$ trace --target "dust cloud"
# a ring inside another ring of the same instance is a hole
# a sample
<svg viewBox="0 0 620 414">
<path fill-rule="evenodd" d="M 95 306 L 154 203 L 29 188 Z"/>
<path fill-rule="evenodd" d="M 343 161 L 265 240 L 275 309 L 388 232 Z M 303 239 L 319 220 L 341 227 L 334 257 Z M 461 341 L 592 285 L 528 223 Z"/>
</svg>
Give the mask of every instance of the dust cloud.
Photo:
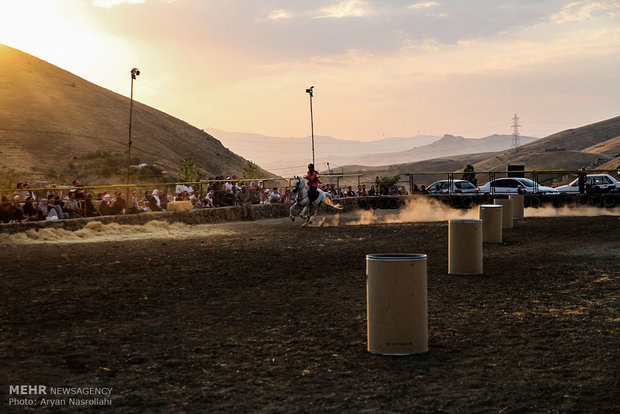
<svg viewBox="0 0 620 414">
<path fill-rule="evenodd" d="M 181 223 L 169 223 L 165 221 L 155 220 L 142 225 L 123 225 L 116 223 L 104 224 L 98 221 L 89 222 L 84 228 L 76 231 L 70 231 L 58 228 L 31 229 L 25 232 L 13 234 L 0 234 L 0 244 L 22 244 L 45 243 L 75 243 L 134 240 L 150 238 L 182 239 L 208 235 L 223 234 L 224 230 L 212 225 L 198 225 L 192 226 Z M 231 234 L 231 230 L 227 229 L 225 234 Z"/>
<path fill-rule="evenodd" d="M 431 198 L 415 198 L 417 199 L 408 200 L 405 205 L 398 210 L 361 210 L 351 213 L 345 218 L 341 215 L 322 217 L 317 224 L 321 226 L 356 225 L 382 224 L 421 222 L 427 222 L 446 221 L 452 219 L 478 219 L 479 214 L 477 208 L 473 208 L 468 210 L 459 209 L 455 209 L 441 202 Z"/>
<path fill-rule="evenodd" d="M 620 216 L 620 208 L 605 208 L 581 206 L 574 207 L 566 206 L 559 208 L 557 208 L 550 206 L 535 209 L 533 208 L 526 208 L 524 212 L 525 217 L 575 217 L 579 216 L 582 217 L 605 216 Z"/>
</svg>

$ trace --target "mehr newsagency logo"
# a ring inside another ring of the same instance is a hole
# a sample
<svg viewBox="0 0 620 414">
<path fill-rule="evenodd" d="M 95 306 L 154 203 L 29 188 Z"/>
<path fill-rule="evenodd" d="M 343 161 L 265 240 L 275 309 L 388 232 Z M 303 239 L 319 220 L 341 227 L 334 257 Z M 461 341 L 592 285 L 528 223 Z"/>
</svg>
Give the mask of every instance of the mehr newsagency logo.
<svg viewBox="0 0 620 414">
<path fill-rule="evenodd" d="M 8 405 L 15 406 L 112 406 L 112 388 L 104 387 L 52 387 L 45 385 L 9 385 L 9 392 Z"/>
</svg>

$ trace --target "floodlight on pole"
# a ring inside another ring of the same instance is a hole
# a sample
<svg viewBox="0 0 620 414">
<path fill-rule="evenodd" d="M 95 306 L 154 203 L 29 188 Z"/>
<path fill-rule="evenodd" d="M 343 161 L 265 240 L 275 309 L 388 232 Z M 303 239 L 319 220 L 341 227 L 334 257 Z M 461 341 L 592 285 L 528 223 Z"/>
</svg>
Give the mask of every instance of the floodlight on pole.
<svg viewBox="0 0 620 414">
<path fill-rule="evenodd" d="M 309 87 L 311 88 L 306 89 L 306 93 L 310 94 L 309 95 L 310 103 L 311 127 L 312 147 L 312 164 L 315 164 L 315 157 L 314 142 L 314 138 L 313 117 L 313 110 L 312 106 L 313 94 L 313 90 L 314 86 Z"/>
<path fill-rule="evenodd" d="M 131 72 L 131 83 L 130 106 L 129 126 L 128 149 L 127 172 L 127 185 L 129 185 L 130 179 L 131 152 L 132 138 L 132 125 L 133 103 L 133 82 L 140 73 L 140 70 L 137 68 L 132 68 L 130 74 Z M 129 198 L 129 187 L 127 187 L 126 198 L 127 196 L 126 202 L 128 206 L 130 201 Z"/>
</svg>

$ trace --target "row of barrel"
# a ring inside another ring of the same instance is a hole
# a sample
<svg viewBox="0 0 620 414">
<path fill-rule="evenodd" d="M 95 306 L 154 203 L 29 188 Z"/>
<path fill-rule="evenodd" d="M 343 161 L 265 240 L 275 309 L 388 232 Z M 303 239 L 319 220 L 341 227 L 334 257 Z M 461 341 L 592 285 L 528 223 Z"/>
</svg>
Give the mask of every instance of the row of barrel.
<svg viewBox="0 0 620 414">
<path fill-rule="evenodd" d="M 372 353 L 383 355 L 410 355 L 428 352 L 427 266 L 427 256 L 423 254 L 370 254 L 366 256 L 367 296 L 367 350 Z M 479 219 L 457 219 L 449 220 L 448 257 L 448 273 L 454 275 L 479 275 L 483 273 L 483 243 L 503 243 L 503 230 L 513 228 L 514 219 L 524 218 L 524 196 L 512 196 L 507 199 L 495 199 L 493 204 L 484 204 L 479 206 Z"/>
</svg>

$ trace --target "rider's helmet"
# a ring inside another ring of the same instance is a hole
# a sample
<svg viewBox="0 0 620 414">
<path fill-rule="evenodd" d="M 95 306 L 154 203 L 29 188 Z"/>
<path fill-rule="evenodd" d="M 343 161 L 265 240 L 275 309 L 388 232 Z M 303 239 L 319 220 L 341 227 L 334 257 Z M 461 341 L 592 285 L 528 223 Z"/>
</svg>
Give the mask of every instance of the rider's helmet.
<svg viewBox="0 0 620 414">
<path fill-rule="evenodd" d="M 310 170 L 314 170 L 314 164 L 310 163 L 308 166 L 309 171 Z"/>
</svg>

